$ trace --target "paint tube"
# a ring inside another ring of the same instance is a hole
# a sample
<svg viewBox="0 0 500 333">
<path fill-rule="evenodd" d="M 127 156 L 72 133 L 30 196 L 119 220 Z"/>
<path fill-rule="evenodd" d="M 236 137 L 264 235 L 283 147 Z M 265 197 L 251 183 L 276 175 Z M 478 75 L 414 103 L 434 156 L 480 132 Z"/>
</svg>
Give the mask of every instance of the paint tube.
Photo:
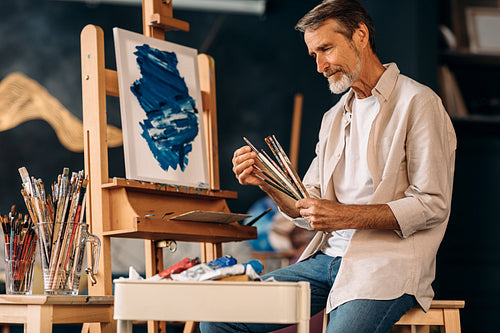
<svg viewBox="0 0 500 333">
<path fill-rule="evenodd" d="M 237 262 L 237 261 L 234 257 L 227 255 L 226 255 L 211 261 L 207 263 L 208 267 L 213 268 L 211 269 L 216 269 L 229 266 L 235 265 Z"/>
<path fill-rule="evenodd" d="M 203 263 L 192 267 L 178 274 L 170 274 L 170 278 L 173 280 L 182 281 L 202 281 L 202 277 L 216 270 L 221 268 L 235 265 L 237 262 L 235 258 L 231 256 L 223 256 L 207 263 Z"/>
<path fill-rule="evenodd" d="M 200 262 L 199 258 L 191 259 L 187 257 L 186 257 L 158 274 L 155 275 L 150 278 L 146 279 L 149 281 L 156 281 L 166 279 L 170 279 L 171 274 L 177 274 L 182 272 L 199 264 L 200 264 Z"/>
<path fill-rule="evenodd" d="M 236 264 L 231 266 L 225 267 L 220 268 L 208 273 L 201 277 L 200 281 L 207 280 L 212 280 L 230 276 L 246 274 L 248 273 L 249 269 L 257 275 L 263 270 L 263 266 L 261 262 L 257 260 L 250 260 L 249 262 L 241 264 Z M 255 276 L 250 276 L 253 278 Z"/>
<path fill-rule="evenodd" d="M 171 277 L 173 280 L 182 281 L 201 281 L 212 280 L 228 276 L 245 274 L 251 272 L 251 277 L 252 279 L 259 276 L 257 275 L 262 272 L 263 266 L 261 262 L 257 260 L 252 260 L 248 262 L 243 264 L 236 264 L 213 269 L 207 264 L 202 264 L 198 265 L 179 274 L 172 274 Z"/>
<path fill-rule="evenodd" d="M 177 274 L 196 265 L 200 264 L 200 262 L 199 258 L 191 259 L 187 257 L 186 257 L 175 264 L 169 267 L 160 273 L 158 275 L 163 278 L 167 278 L 171 274 Z"/>
</svg>

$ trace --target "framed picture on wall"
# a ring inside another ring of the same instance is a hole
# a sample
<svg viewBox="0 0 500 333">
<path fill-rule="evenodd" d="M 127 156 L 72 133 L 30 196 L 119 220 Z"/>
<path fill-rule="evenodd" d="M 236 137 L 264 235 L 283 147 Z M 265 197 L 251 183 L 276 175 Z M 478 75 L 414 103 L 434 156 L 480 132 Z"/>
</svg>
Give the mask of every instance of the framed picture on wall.
<svg viewBox="0 0 500 333">
<path fill-rule="evenodd" d="M 206 148 L 203 122 L 201 93 L 199 83 L 197 50 L 192 48 L 149 37 L 114 27 L 114 35 L 124 149 L 125 169 L 127 179 L 143 180 L 158 183 L 196 187 L 209 188 L 208 158 Z"/>
<path fill-rule="evenodd" d="M 471 43 L 470 41 L 467 20 L 467 9 L 471 7 L 482 8 L 486 9 L 490 8 L 494 10 L 500 8 L 500 0 L 447 0 L 450 18 L 451 19 L 450 26 L 451 29 L 456 38 L 458 50 L 469 51 Z"/>
<path fill-rule="evenodd" d="M 466 19 L 470 48 L 471 52 L 478 53 L 489 53 L 500 54 L 500 9 L 494 8 L 472 7 L 468 7 L 466 10 Z"/>
</svg>

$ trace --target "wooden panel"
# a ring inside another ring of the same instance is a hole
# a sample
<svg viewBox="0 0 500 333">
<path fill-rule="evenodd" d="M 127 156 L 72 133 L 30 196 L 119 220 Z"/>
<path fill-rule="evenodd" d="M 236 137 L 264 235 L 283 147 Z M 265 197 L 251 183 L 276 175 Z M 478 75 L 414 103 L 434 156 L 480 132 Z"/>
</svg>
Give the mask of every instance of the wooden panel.
<svg viewBox="0 0 500 333">
<path fill-rule="evenodd" d="M 65 305 L 70 304 L 113 304 L 114 296 L 92 296 L 90 297 L 86 295 L 66 296 L 60 295 L 55 296 L 50 295 L 0 295 L 0 305 L 26 305 L 33 304 L 40 305 L 51 304 L 49 305 L 61 304 Z"/>
<path fill-rule="evenodd" d="M 444 321 L 442 309 L 430 309 L 427 313 L 423 312 L 420 308 L 413 308 L 404 315 L 395 325 L 443 325 Z"/>
<path fill-rule="evenodd" d="M 440 308 L 453 309 L 457 309 L 464 308 L 465 306 L 465 301 L 461 300 L 433 300 L 430 308 L 433 309 L 433 308 L 437 309 Z"/>
<path fill-rule="evenodd" d="M 119 97 L 119 91 L 118 80 L 117 71 L 106 69 L 105 74 L 106 90 L 106 94 L 111 96 L 118 97 Z"/>
<path fill-rule="evenodd" d="M 0 322 L 3 323 L 25 323 L 27 320 L 27 315 L 26 313 L 27 305 L 20 305 L 16 306 L 12 305 L 0 305 Z"/>
<path fill-rule="evenodd" d="M 221 224 L 197 222 L 161 221 L 158 220 L 154 221 L 148 219 L 137 223 L 137 228 L 128 230 L 116 230 L 103 233 L 107 236 L 159 240 L 166 240 L 171 239 L 179 241 L 196 242 L 214 242 L 212 243 L 235 241 L 255 239 L 257 236 L 256 228 L 252 227 L 241 226 L 237 223 L 227 224 Z"/>
<path fill-rule="evenodd" d="M 192 187 L 177 185 L 173 185 L 154 183 L 145 182 L 114 177 L 116 178 L 109 179 L 108 182 L 102 185 L 102 189 L 126 188 L 130 190 L 153 193 L 155 194 L 187 196 L 190 196 L 198 198 L 210 199 L 211 198 L 216 199 L 220 198 L 231 199 L 237 199 L 237 192 L 217 189 L 209 189 Z"/>
<path fill-rule="evenodd" d="M 153 26 L 161 29 L 165 31 L 174 30 L 180 30 L 188 32 L 190 28 L 190 26 L 188 22 L 176 19 L 172 17 L 165 16 L 155 13 L 150 17 L 149 24 Z"/>
<path fill-rule="evenodd" d="M 447 314 L 450 318 L 458 319 L 459 324 L 459 309 L 464 308 L 466 302 L 459 300 L 433 300 L 429 311 L 426 313 L 419 307 L 414 308 L 407 312 L 395 325 L 444 325 L 445 321 L 445 311 L 448 311 Z"/>
<path fill-rule="evenodd" d="M 108 305 L 55 305 L 53 309 L 53 313 L 52 315 L 54 324 L 76 324 L 86 322 L 108 322 L 112 320 L 113 314 L 113 307 Z"/>
</svg>

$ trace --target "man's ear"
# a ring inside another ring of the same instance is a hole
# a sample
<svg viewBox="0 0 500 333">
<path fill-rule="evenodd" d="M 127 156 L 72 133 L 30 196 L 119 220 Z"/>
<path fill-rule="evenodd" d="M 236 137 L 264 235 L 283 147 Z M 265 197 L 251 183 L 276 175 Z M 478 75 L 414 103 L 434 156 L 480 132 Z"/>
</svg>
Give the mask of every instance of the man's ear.
<svg viewBox="0 0 500 333">
<path fill-rule="evenodd" d="M 354 32 L 353 36 L 353 40 L 358 47 L 360 48 L 364 48 L 368 46 L 369 44 L 369 31 L 367 27 L 364 23 L 359 23 L 358 27 Z"/>
</svg>

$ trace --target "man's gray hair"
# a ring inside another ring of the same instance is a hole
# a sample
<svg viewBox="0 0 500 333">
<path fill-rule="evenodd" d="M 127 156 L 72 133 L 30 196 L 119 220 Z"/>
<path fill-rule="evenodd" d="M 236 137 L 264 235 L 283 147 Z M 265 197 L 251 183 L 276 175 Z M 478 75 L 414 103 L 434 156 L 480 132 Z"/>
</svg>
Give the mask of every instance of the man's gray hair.
<svg viewBox="0 0 500 333">
<path fill-rule="evenodd" d="M 361 22 L 366 25 L 368 29 L 370 46 L 373 52 L 376 53 L 375 38 L 375 30 L 372 18 L 370 16 L 364 7 L 357 0 L 325 0 L 320 4 L 318 5 L 301 18 L 296 25 L 295 29 L 301 32 L 308 30 L 314 31 L 324 24 L 326 20 L 331 19 L 335 20 L 341 28 L 341 30 L 337 32 L 341 33 L 351 40 L 354 32 L 358 27 Z"/>
</svg>

